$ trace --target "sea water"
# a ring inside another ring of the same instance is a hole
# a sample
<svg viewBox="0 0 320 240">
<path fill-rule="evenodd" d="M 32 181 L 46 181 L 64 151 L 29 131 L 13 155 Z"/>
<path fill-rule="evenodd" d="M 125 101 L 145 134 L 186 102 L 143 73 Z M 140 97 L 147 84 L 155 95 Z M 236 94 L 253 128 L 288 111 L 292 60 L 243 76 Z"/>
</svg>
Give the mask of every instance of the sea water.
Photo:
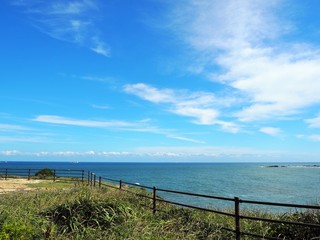
<svg viewBox="0 0 320 240">
<path fill-rule="evenodd" d="M 242 199 L 275 202 L 303 204 L 318 204 L 320 201 L 320 166 L 316 163 L 276 163 L 280 166 L 276 167 L 271 163 L 123 163 L 81 162 L 77 163 L 59 162 L 0 162 L 0 168 L 35 168 L 39 169 L 47 167 L 54 169 L 80 169 L 89 170 L 99 176 L 135 183 L 152 187 L 155 186 L 159 188 L 196 193 L 233 198 L 236 196 Z M 158 191 L 158 195 L 166 199 L 195 205 L 219 207 L 229 207 L 226 202 L 174 194 L 170 194 Z"/>
</svg>

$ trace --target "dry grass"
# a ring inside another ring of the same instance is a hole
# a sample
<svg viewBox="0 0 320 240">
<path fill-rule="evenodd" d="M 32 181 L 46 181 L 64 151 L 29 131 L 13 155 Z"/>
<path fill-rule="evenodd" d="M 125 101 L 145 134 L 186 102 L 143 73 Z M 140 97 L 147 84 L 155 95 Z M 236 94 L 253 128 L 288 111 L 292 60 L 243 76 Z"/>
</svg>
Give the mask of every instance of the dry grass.
<svg viewBox="0 0 320 240">
<path fill-rule="evenodd" d="M 32 187 L 33 184 L 38 184 L 47 180 L 41 180 L 29 179 L 31 180 L 25 179 L 16 178 L 14 179 L 0 180 L 0 194 L 3 194 L 8 192 L 23 191 L 27 191 L 37 189 Z"/>
</svg>

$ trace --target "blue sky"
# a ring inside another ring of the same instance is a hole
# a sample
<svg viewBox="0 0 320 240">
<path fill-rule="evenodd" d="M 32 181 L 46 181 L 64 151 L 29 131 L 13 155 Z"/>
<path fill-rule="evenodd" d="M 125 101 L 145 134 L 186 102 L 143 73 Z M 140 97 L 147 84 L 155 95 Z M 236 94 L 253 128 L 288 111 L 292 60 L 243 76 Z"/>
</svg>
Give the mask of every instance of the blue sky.
<svg viewBox="0 0 320 240">
<path fill-rule="evenodd" d="M 320 161 L 320 19 L 318 15 L 320 4 L 317 0 L 301 1 L 272 0 L 268 1 L 248 0 L 244 1 L 230 0 L 221 1 L 215 0 L 138 0 L 128 1 L 76 0 L 72 1 L 10 0 L 0 3 L 0 37 L 0 160 L 50 160 L 149 161 Z"/>
</svg>

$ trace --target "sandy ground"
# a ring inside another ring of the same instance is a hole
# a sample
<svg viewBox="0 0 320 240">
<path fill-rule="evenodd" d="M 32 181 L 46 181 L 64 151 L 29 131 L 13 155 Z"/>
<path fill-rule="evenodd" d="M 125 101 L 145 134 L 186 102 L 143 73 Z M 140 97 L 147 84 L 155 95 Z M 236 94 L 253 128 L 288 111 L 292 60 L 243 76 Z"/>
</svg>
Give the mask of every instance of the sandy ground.
<svg viewBox="0 0 320 240">
<path fill-rule="evenodd" d="M 3 180 L 5 179 L 0 179 L 0 194 L 7 193 L 5 192 L 20 191 L 34 190 L 37 188 L 31 188 L 27 185 L 29 184 L 38 183 L 44 181 L 42 180 L 36 180 L 18 179 L 11 179 Z"/>
</svg>

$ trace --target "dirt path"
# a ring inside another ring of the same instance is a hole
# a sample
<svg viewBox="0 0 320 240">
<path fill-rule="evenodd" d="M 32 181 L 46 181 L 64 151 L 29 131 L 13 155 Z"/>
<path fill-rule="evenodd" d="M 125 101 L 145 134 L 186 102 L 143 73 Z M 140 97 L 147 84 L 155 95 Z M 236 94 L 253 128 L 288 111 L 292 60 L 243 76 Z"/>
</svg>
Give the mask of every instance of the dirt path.
<svg viewBox="0 0 320 240">
<path fill-rule="evenodd" d="M 9 180 L 0 179 L 0 194 L 7 193 L 5 192 L 19 191 L 23 191 L 35 189 L 37 188 L 30 188 L 29 184 L 32 184 L 41 182 L 44 180 L 36 180 L 18 179 L 7 179 Z"/>
</svg>

